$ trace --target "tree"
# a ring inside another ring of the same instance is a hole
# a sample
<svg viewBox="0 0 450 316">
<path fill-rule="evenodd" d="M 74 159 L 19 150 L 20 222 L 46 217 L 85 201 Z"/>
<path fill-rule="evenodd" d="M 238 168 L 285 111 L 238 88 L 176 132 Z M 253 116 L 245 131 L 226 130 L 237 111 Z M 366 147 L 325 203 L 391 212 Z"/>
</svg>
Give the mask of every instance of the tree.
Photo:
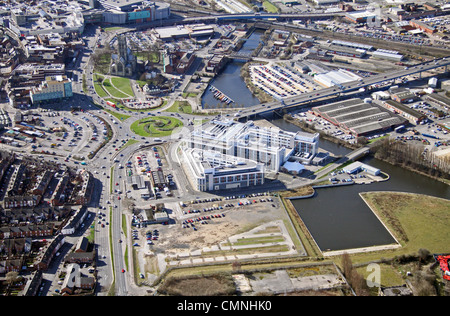
<svg viewBox="0 0 450 316">
<path fill-rule="evenodd" d="M 10 286 L 18 279 L 18 275 L 19 275 L 17 271 L 11 271 L 6 274 L 6 279 L 8 283 L 9 287 Z"/>
<path fill-rule="evenodd" d="M 347 278 L 348 278 L 351 276 L 351 272 L 353 268 L 351 259 L 348 253 L 345 252 L 342 256 L 341 261 L 344 276 Z"/>
<path fill-rule="evenodd" d="M 423 264 L 424 263 L 425 263 L 429 260 L 431 256 L 430 251 L 426 249 L 420 248 L 418 252 L 419 262 Z"/>
</svg>

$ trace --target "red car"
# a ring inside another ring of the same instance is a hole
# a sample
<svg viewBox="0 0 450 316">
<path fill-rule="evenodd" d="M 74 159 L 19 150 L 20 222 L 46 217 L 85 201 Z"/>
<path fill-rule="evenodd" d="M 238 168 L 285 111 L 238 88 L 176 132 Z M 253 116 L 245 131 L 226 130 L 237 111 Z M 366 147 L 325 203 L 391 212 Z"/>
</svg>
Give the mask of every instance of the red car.
<svg viewBox="0 0 450 316">
<path fill-rule="evenodd" d="M 121 272 L 124 273 L 125 271 L 126 270 L 122 269 Z"/>
</svg>

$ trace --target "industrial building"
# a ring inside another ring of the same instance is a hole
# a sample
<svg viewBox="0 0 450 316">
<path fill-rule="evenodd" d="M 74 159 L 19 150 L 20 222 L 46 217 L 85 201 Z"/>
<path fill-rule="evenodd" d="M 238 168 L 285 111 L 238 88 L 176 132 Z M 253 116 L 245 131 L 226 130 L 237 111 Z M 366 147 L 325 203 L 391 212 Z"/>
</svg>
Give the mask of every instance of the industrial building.
<svg viewBox="0 0 450 316">
<path fill-rule="evenodd" d="M 389 92 L 392 100 L 402 103 L 407 103 L 412 102 L 418 99 L 418 97 L 412 92 L 409 89 L 401 87 L 395 86 L 393 86 L 389 88 Z"/>
<path fill-rule="evenodd" d="M 377 49 L 376 51 L 372 53 L 372 57 L 376 58 L 389 60 L 399 62 L 404 59 L 402 58 L 405 57 L 401 54 L 399 54 L 399 52 L 391 50 Z"/>
<path fill-rule="evenodd" d="M 336 55 L 351 57 L 358 58 L 362 58 L 366 56 L 367 52 L 365 49 L 360 48 L 356 48 L 338 45 L 331 44 L 325 45 L 321 46 L 321 49 L 325 49 L 328 53 Z"/>
<path fill-rule="evenodd" d="M 366 23 L 369 21 L 374 21 L 377 17 L 378 16 L 374 13 L 369 11 L 357 11 L 353 12 L 347 12 L 344 18 L 353 23 Z"/>
<path fill-rule="evenodd" d="M 358 136 L 366 135 L 381 131 L 387 130 L 406 123 L 406 120 L 393 113 L 382 108 L 382 107 L 370 102 L 364 102 L 363 100 L 356 98 L 320 106 L 314 107 L 311 110 L 314 115 L 321 117 L 328 121 L 334 125 L 342 128 L 353 135 Z"/>
<path fill-rule="evenodd" d="M 369 51 L 373 50 L 373 46 L 369 45 L 352 42 L 339 40 L 334 40 L 330 43 L 337 46 L 347 47 L 356 49 L 360 49 L 364 50 Z"/>
<path fill-rule="evenodd" d="M 420 21 L 418 20 L 411 20 L 410 23 L 411 26 L 422 31 L 426 33 L 431 34 L 436 32 L 436 28 L 435 27 L 428 24 Z"/>
<path fill-rule="evenodd" d="M 383 106 L 397 114 L 400 115 L 405 118 L 411 123 L 413 124 L 417 124 L 421 122 L 422 120 L 427 119 L 425 115 L 401 103 L 394 100 L 388 100 L 382 102 Z"/>
<path fill-rule="evenodd" d="M 280 168 L 288 158 L 298 152 L 303 153 L 307 153 L 312 157 L 317 154 L 318 149 L 319 133 L 313 134 L 302 132 L 287 132 L 276 127 L 260 127 L 255 125 L 253 121 L 242 123 L 227 119 L 225 120 L 215 119 L 195 129 L 185 139 L 186 147 L 192 149 L 196 148 L 205 151 L 213 151 L 225 155 L 251 160 L 257 163 L 262 163 L 268 171 L 278 172 Z"/>
<path fill-rule="evenodd" d="M 363 171 L 375 176 L 380 174 L 380 169 L 376 168 L 360 162 L 356 161 L 348 165 L 343 168 L 343 171 L 349 174 L 352 174 L 357 173 Z"/>
<path fill-rule="evenodd" d="M 182 25 L 165 27 L 155 28 L 153 32 L 154 38 L 164 41 L 168 41 L 175 40 L 181 38 L 197 38 L 205 36 L 210 36 L 214 34 L 214 30 L 213 26 L 202 24 L 194 24 L 192 25 Z"/>
<path fill-rule="evenodd" d="M 324 87 L 341 86 L 346 83 L 349 82 L 361 79 L 361 77 L 349 71 L 342 69 L 337 69 L 339 70 L 334 70 L 323 73 L 317 74 L 314 77 L 314 82 Z"/>
</svg>

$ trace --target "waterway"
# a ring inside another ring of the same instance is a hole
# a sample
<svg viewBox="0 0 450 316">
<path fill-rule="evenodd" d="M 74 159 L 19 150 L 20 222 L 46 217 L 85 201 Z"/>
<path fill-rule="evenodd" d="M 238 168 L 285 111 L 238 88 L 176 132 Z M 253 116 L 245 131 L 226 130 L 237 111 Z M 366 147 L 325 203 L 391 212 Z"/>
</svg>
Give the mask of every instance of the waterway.
<svg viewBox="0 0 450 316">
<path fill-rule="evenodd" d="M 376 191 L 393 191 L 419 193 L 443 198 L 450 199 L 450 186 L 438 181 L 381 161 L 373 158 L 366 158 L 362 161 L 375 167 L 390 175 L 390 180 L 366 185 L 355 185 L 332 188 L 318 189 L 314 198 L 291 200 L 294 206 L 316 241 L 321 250 L 340 250 L 365 247 L 393 244 L 395 240 L 359 196 L 359 192 Z M 213 85 L 244 107 L 261 103 L 249 91 L 240 75 L 241 62 L 231 62 L 226 67 L 212 82 Z M 351 150 L 329 141 L 321 140 L 320 147 L 336 156 L 344 155 Z M 300 128 L 278 117 L 264 117 L 269 120 L 275 125 L 285 130 L 294 132 L 300 130 Z M 257 31 L 253 33 L 241 49 L 242 52 L 250 51 L 257 47 L 262 33 Z M 205 102 L 211 107 L 215 108 L 219 102 L 208 89 L 202 99 L 202 106 Z"/>
<path fill-rule="evenodd" d="M 360 160 L 381 170 L 391 176 L 388 181 L 362 185 L 355 185 L 329 188 L 317 189 L 314 198 L 290 200 L 309 230 L 321 250 L 341 250 L 393 244 L 395 240 L 361 198 L 358 193 L 370 191 L 391 191 L 417 193 L 450 199 L 450 186 L 444 183 L 408 170 L 398 167 L 371 157 Z M 320 147 L 336 155 L 345 155 L 350 149 L 325 140 L 320 140 Z M 277 118 L 269 120 L 275 125 L 288 131 L 299 132 L 300 128 L 282 119 Z"/>
<path fill-rule="evenodd" d="M 210 83 L 217 88 L 234 101 L 231 105 L 233 107 L 247 107 L 258 104 L 261 102 L 250 92 L 240 74 L 241 67 L 246 63 L 233 60 L 225 66 L 225 67 Z M 257 30 L 252 33 L 239 51 L 243 53 L 252 52 L 258 45 L 260 41 L 260 37 L 264 32 Z M 202 108 L 220 108 L 222 103 L 214 97 L 213 93 L 208 88 L 202 96 Z"/>
<path fill-rule="evenodd" d="M 291 201 L 321 250 L 340 250 L 391 244 L 395 242 L 389 233 L 360 197 L 358 193 L 370 191 L 392 191 L 418 193 L 450 199 L 450 186 L 436 180 L 403 169 L 373 158 L 365 158 L 363 162 L 380 169 L 390 175 L 390 179 L 385 182 L 374 183 L 366 185 L 355 185 L 331 188 L 317 189 L 315 197 L 308 199 L 299 199 Z"/>
</svg>

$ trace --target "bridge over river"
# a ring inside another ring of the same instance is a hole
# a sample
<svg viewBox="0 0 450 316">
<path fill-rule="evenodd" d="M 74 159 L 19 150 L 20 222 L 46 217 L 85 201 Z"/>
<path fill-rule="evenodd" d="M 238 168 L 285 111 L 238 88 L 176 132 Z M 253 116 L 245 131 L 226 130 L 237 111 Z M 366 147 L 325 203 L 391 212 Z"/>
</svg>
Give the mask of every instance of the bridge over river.
<svg viewBox="0 0 450 316">
<path fill-rule="evenodd" d="M 315 173 L 315 179 L 317 180 L 321 178 L 342 165 L 347 162 L 350 161 L 354 161 L 368 154 L 370 150 L 370 148 L 366 146 L 364 146 L 353 151 L 340 158 L 334 162 L 328 165 L 324 168 Z"/>
</svg>

